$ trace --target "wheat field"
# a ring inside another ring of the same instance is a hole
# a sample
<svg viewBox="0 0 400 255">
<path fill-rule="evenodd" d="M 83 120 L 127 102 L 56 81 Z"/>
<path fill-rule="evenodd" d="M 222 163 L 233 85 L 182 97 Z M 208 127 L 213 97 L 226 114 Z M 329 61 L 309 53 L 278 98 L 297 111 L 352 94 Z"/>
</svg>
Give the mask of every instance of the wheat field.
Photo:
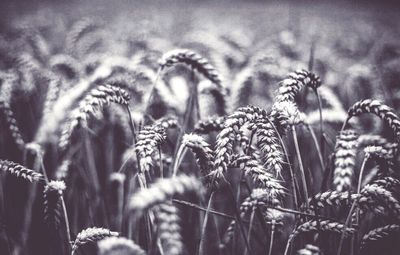
<svg viewBox="0 0 400 255">
<path fill-rule="evenodd" d="M 0 254 L 31 255 L 138 255 L 220 254 L 339 255 L 398 254 L 400 246 L 400 180 L 398 147 L 400 139 L 400 23 L 394 10 L 352 5 L 284 2 L 280 3 L 184 2 L 131 2 L 122 0 L 111 3 L 103 1 L 39 2 L 17 2 L 3 5 L 0 29 Z"/>
</svg>

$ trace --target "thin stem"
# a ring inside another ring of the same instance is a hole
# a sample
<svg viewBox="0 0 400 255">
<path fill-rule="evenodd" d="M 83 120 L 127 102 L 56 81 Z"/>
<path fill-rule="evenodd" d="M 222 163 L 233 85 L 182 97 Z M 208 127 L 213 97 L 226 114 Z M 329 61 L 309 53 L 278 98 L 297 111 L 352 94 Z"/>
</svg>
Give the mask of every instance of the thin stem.
<svg viewBox="0 0 400 255">
<path fill-rule="evenodd" d="M 161 68 L 158 68 L 156 76 L 153 85 L 152 83 L 152 87 L 148 98 L 146 104 L 145 112 L 143 113 L 147 113 L 149 108 L 151 104 L 151 101 L 153 97 L 154 92 L 156 88 L 159 78 L 161 74 Z"/>
<path fill-rule="evenodd" d="M 183 124 L 178 136 L 177 143 L 175 144 L 181 144 L 182 140 L 182 138 L 189 125 L 189 122 L 190 116 L 193 110 L 193 106 L 194 102 L 193 102 L 195 94 L 193 93 L 191 93 L 189 98 L 187 102 L 186 110 L 184 116 Z M 174 155 L 172 167 L 174 167 L 176 164 L 177 157 L 179 148 L 181 147 L 176 147 L 174 153 Z M 197 86 L 195 84 L 194 89 L 198 90 L 197 89 Z"/>
<path fill-rule="evenodd" d="M 321 166 L 322 172 L 324 172 L 325 165 L 322 154 L 321 150 L 314 131 L 310 124 L 306 124 L 307 127 L 311 135 L 315 146 L 318 154 L 319 161 Z M 322 137 L 323 141 L 325 140 L 324 137 Z"/>
<path fill-rule="evenodd" d="M 235 220 L 236 218 L 234 216 L 230 215 L 220 212 L 214 210 L 210 208 L 208 209 L 202 207 L 198 205 L 194 204 L 190 202 L 185 201 L 176 199 L 172 199 L 173 202 L 178 204 L 190 207 L 196 209 L 206 212 L 208 211 L 208 212 L 218 216 L 232 220 Z"/>
<path fill-rule="evenodd" d="M 290 236 L 285 249 L 284 255 L 288 255 L 289 253 L 289 249 L 291 245 L 293 237 L 292 239 Z"/>
<path fill-rule="evenodd" d="M 302 182 L 304 195 L 305 199 L 305 203 L 307 208 L 309 208 L 308 195 L 307 185 L 306 181 L 304 168 L 300 152 L 300 150 L 297 137 L 296 128 L 293 124 L 292 126 L 292 132 L 295 145 L 295 148 L 299 164 Z"/>
<path fill-rule="evenodd" d="M 131 109 L 130 111 L 128 104 L 126 107 L 128 113 L 129 119 L 129 124 L 133 137 L 133 144 L 136 144 L 136 132 L 134 122 L 132 116 Z"/>
<path fill-rule="evenodd" d="M 162 156 L 161 147 L 159 144 L 158 148 L 159 156 L 160 172 L 160 177 L 163 178 L 164 178 L 164 172 L 163 163 Z"/>
<path fill-rule="evenodd" d="M 288 208 L 276 207 L 268 206 L 268 208 L 277 210 L 283 212 L 301 216 L 308 217 L 315 219 L 329 220 L 333 221 L 337 221 L 337 218 L 336 220 L 328 217 L 322 216 L 318 216 L 311 214 L 294 210 Z M 187 201 L 180 200 L 176 199 L 172 199 L 173 202 L 190 207 L 196 209 L 206 212 L 208 210 L 207 209 L 200 206 Z M 210 209 L 209 208 L 209 212 L 215 215 L 226 218 L 231 220 L 235 220 L 236 219 L 234 216 L 230 215 Z"/>
<path fill-rule="evenodd" d="M 321 97 L 318 91 L 318 89 L 314 89 L 314 92 L 316 95 L 318 102 L 320 127 L 320 136 L 321 150 L 321 154 L 324 155 L 325 155 L 325 151 L 324 134 L 323 118 L 322 111 L 322 102 Z"/>
<path fill-rule="evenodd" d="M 357 194 L 359 194 L 361 190 L 361 186 L 363 173 L 367 162 L 369 158 L 370 157 L 366 156 L 363 161 L 362 164 L 360 171 L 357 188 Z M 346 219 L 345 226 L 348 226 L 351 222 L 353 211 L 356 209 L 357 201 L 356 199 L 352 204 L 351 208 L 348 214 Z M 340 255 L 341 253 L 342 248 L 345 236 L 345 232 L 343 232 L 341 236 L 341 237 L 337 253 L 337 255 Z"/>
<path fill-rule="evenodd" d="M 252 254 L 252 252 L 249 244 L 247 240 L 243 224 L 240 217 L 240 212 L 238 207 L 236 201 L 231 184 L 230 183 L 226 181 L 228 186 L 229 191 L 228 193 L 230 194 L 231 198 L 234 203 L 235 209 L 236 220 L 239 226 L 240 231 L 245 242 L 249 254 Z"/>
<path fill-rule="evenodd" d="M 187 149 L 185 145 L 183 144 L 181 144 L 176 154 L 173 166 L 172 177 L 175 177 L 178 171 L 180 164 L 181 164 L 185 154 L 186 154 Z"/>
<path fill-rule="evenodd" d="M 60 198 L 63 212 L 65 224 L 67 239 L 68 243 L 68 247 L 71 248 L 71 243 L 72 245 L 71 239 L 69 223 L 68 214 L 67 215 L 66 205 L 63 197 L 61 194 Z"/>
<path fill-rule="evenodd" d="M 36 152 L 37 156 L 39 159 L 40 166 L 42 170 L 46 183 L 50 182 L 49 181 L 46 170 L 44 165 L 42 152 L 39 150 L 37 151 Z"/>
<path fill-rule="evenodd" d="M 247 237 L 247 241 L 250 245 L 251 243 L 251 233 L 253 229 L 254 218 L 255 216 L 256 209 L 257 208 L 253 207 L 252 214 L 251 212 L 249 227 Z M 245 247 L 245 255 L 249 254 L 248 253 L 248 251 Z"/>
<path fill-rule="evenodd" d="M 351 117 L 349 115 L 344 122 L 340 131 L 340 132 L 344 131 L 345 128 L 347 124 Z"/>
<path fill-rule="evenodd" d="M 211 208 L 215 192 L 214 190 L 210 195 L 207 207 L 205 214 L 201 231 L 201 234 L 199 248 L 199 255 L 205 254 L 205 249 L 204 244 L 205 246 L 206 229 L 208 221 L 209 215 Z"/>
<path fill-rule="evenodd" d="M 271 255 L 272 254 L 272 250 L 274 238 L 275 230 L 275 224 L 272 224 L 271 229 L 271 234 L 270 239 L 269 250 L 268 255 Z"/>
</svg>

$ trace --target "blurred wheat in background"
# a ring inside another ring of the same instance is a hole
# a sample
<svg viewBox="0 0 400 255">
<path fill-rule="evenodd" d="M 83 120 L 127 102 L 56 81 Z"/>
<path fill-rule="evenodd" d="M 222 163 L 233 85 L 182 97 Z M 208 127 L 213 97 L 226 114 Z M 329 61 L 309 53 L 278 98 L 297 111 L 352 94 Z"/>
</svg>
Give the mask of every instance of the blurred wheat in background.
<svg viewBox="0 0 400 255">
<path fill-rule="evenodd" d="M 165 255 L 196 254 L 339 255 L 398 254 L 400 243 L 400 175 L 398 150 L 400 138 L 400 23 L 394 8 L 366 3 L 356 6 L 348 3 L 284 2 L 277 3 L 230 1 L 205 2 L 185 1 L 118 1 L 112 3 L 104 1 L 36 2 L 18 1 L 1 3 L 0 46 L 0 254 L 25 255 L 80 255 L 89 254 L 112 255 L 158 254 Z"/>
</svg>

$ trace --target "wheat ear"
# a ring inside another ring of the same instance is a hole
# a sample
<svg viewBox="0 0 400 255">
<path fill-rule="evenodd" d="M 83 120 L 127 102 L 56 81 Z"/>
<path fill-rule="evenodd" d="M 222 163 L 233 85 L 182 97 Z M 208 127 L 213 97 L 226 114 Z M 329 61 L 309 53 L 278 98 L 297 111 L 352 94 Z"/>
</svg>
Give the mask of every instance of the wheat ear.
<svg viewBox="0 0 400 255">
<path fill-rule="evenodd" d="M 393 109 L 377 100 L 366 99 L 357 102 L 351 107 L 349 108 L 348 113 L 348 118 L 343 125 L 344 128 L 346 124 L 351 117 L 361 115 L 365 113 L 372 113 L 380 118 L 389 125 L 389 126 L 393 131 L 396 137 L 396 140 L 399 141 L 400 139 L 400 121 L 399 117 L 395 114 Z"/>
<path fill-rule="evenodd" d="M 127 106 L 130 98 L 129 94 L 125 91 L 117 87 L 109 85 L 101 85 L 91 90 L 80 103 L 77 109 L 73 110 L 63 130 L 60 138 L 59 145 L 61 149 L 65 149 L 69 144 L 71 136 L 73 132 L 79 125 L 86 126 L 89 115 L 98 113 L 104 106 L 109 104 L 112 102 Z"/>
<path fill-rule="evenodd" d="M 111 236 L 113 237 L 107 237 L 103 239 L 98 242 L 99 254 L 100 255 L 114 255 L 123 254 L 142 255 L 146 255 L 146 253 L 141 247 L 136 244 L 131 240 L 124 237 L 117 237 Z"/>
<path fill-rule="evenodd" d="M 246 176 L 250 176 L 255 184 L 256 187 L 264 189 L 269 192 L 269 196 L 272 198 L 282 198 L 285 193 L 285 189 L 275 177 L 271 173 L 267 171 L 264 166 L 257 161 L 254 157 L 250 156 L 245 156 L 233 155 L 232 160 L 231 166 L 238 167 L 243 171 Z"/>
<path fill-rule="evenodd" d="M 140 171 L 144 172 L 149 171 L 153 163 L 152 155 L 157 149 L 166 139 L 166 134 L 165 130 L 162 126 L 158 125 L 153 125 L 149 126 L 145 126 L 142 130 L 140 130 L 137 136 L 137 141 L 135 145 L 135 150 L 139 157 Z"/>
<path fill-rule="evenodd" d="M 217 182 L 223 175 L 226 170 L 228 165 L 230 161 L 230 158 L 233 153 L 233 146 L 235 141 L 236 135 L 241 127 L 247 123 L 252 122 L 258 119 L 266 117 L 267 115 L 266 111 L 260 108 L 252 106 L 248 106 L 246 107 L 240 108 L 228 117 L 225 121 L 224 128 L 217 136 L 217 140 L 215 148 L 215 162 L 214 169 L 212 172 L 211 178 Z"/>
<path fill-rule="evenodd" d="M 225 116 L 213 116 L 215 117 L 211 117 L 205 120 L 201 120 L 197 122 L 194 128 L 194 132 L 198 134 L 209 134 L 209 133 L 217 131 L 217 132 L 221 131 L 224 127 L 224 123 L 226 118 Z"/>
<path fill-rule="evenodd" d="M 43 195 L 44 199 L 44 218 L 46 222 L 50 225 L 55 227 L 57 229 L 60 223 L 62 213 L 61 210 L 61 202 L 60 198 L 66 188 L 64 181 L 50 181 L 45 187 Z"/>
<path fill-rule="evenodd" d="M 180 175 L 172 178 L 161 179 L 154 183 L 149 188 L 143 189 L 132 195 L 128 206 L 129 210 L 139 215 L 145 210 L 153 206 L 164 202 L 171 198 L 175 195 L 182 195 L 186 193 L 194 193 L 199 195 L 203 192 L 203 188 L 201 183 L 195 176 Z"/>
<path fill-rule="evenodd" d="M 35 171 L 27 168 L 21 165 L 11 161 L 7 160 L 0 160 L 0 170 L 4 171 L 16 176 L 17 177 L 27 180 L 31 182 L 44 180 L 44 176 L 42 174 Z"/>
<path fill-rule="evenodd" d="M 17 121 L 12 110 L 10 105 L 6 102 L 0 99 L 0 108 L 3 112 L 7 125 L 14 140 L 19 149 L 22 150 L 25 148 L 25 143 L 17 123 Z"/>
<path fill-rule="evenodd" d="M 214 157 L 213 152 L 210 146 L 201 136 L 194 134 L 185 134 L 182 139 L 182 145 L 188 148 L 192 151 L 194 155 L 201 172 L 206 176 L 213 167 L 213 161 Z"/>
<path fill-rule="evenodd" d="M 322 255 L 321 250 L 317 246 L 309 244 L 308 244 L 302 249 L 297 251 L 296 255 Z"/>
<path fill-rule="evenodd" d="M 220 90 L 223 91 L 222 82 L 222 78 L 217 71 L 206 59 L 195 52 L 187 49 L 176 49 L 168 52 L 163 55 L 159 61 L 160 70 L 170 67 L 179 63 L 183 63 L 186 64 L 197 71 L 202 74 L 208 79 L 212 82 L 217 85 Z"/>
<path fill-rule="evenodd" d="M 312 73 L 305 70 L 300 70 L 289 74 L 287 78 L 282 81 L 278 90 L 278 94 L 275 98 L 275 102 L 289 101 L 293 101 L 303 86 L 307 86 L 314 89 L 318 88 L 321 84 L 319 77 Z"/>
<path fill-rule="evenodd" d="M 87 243 L 92 242 L 96 242 L 101 240 L 107 237 L 118 236 L 119 234 L 118 232 L 114 232 L 109 230 L 109 229 L 104 228 L 93 227 L 82 230 L 79 234 L 78 234 L 73 244 L 72 249 L 72 255 L 76 252 L 77 249 Z"/>
<path fill-rule="evenodd" d="M 341 131 L 337 138 L 335 147 L 334 174 L 333 185 L 338 192 L 339 192 L 348 190 L 352 188 L 352 184 L 354 173 L 354 169 L 356 157 L 357 148 L 358 144 L 357 142 L 358 136 L 353 130 L 347 130 L 345 131 Z"/>
<path fill-rule="evenodd" d="M 391 236 L 395 235 L 399 236 L 400 232 L 400 225 L 394 224 L 390 224 L 392 225 L 387 225 L 382 227 L 376 228 L 370 231 L 362 237 L 360 248 L 361 251 L 365 250 L 368 246 L 369 245 L 373 244 L 373 243 Z"/>
<path fill-rule="evenodd" d="M 168 202 L 158 205 L 155 209 L 155 213 L 157 224 L 157 232 L 159 237 L 165 254 L 177 255 L 182 254 L 183 250 L 182 236 L 181 235 L 180 218 L 178 214 L 179 213 L 177 207 L 172 204 L 172 202 Z"/>
<path fill-rule="evenodd" d="M 327 232 L 344 233 L 346 237 L 347 236 L 352 234 L 356 231 L 354 230 L 356 229 L 347 227 L 343 224 L 336 222 L 327 220 L 319 221 L 315 220 L 311 220 L 304 223 L 300 225 L 290 234 L 284 254 L 287 255 L 290 247 L 295 237 L 299 235 L 299 234 L 317 231 L 320 232 Z"/>
</svg>

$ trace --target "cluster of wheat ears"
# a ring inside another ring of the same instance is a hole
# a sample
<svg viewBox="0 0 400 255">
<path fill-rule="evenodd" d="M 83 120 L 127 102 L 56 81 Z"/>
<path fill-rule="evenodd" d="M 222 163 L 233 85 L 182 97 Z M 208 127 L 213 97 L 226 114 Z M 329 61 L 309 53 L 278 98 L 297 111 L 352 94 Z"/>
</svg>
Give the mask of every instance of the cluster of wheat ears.
<svg viewBox="0 0 400 255">
<path fill-rule="evenodd" d="M 328 70 L 334 63 L 323 63 L 325 56 L 316 38 L 310 46 L 298 47 L 295 33 L 286 30 L 279 33 L 276 40 L 256 44 L 250 35 L 206 30 L 192 31 L 181 38 L 177 45 L 143 29 L 132 36 L 108 29 L 97 19 L 83 18 L 65 29 L 65 38 L 58 48 L 45 39 L 49 29 L 38 22 L 15 24 L 11 30 L 0 35 L 0 83 L 1 151 L 0 242 L 10 254 L 32 254 L 31 249 L 41 250 L 41 254 L 191 254 L 313 254 L 366 254 L 400 239 L 400 183 L 398 165 L 398 143 L 400 139 L 400 119 L 394 110 L 382 101 L 366 98 L 349 102 L 360 87 L 376 98 L 381 96 L 372 68 L 366 64 L 353 64 L 347 75 Z M 354 50 L 350 46 L 336 45 L 337 51 Z M 379 65 L 383 66 L 390 60 L 379 59 Z M 308 61 L 301 60 L 300 53 L 310 57 Z M 58 23 L 50 29 L 63 31 Z M 32 248 L 35 242 L 42 243 L 41 247 Z M 344 85 L 335 83 L 338 78 Z"/>
</svg>

